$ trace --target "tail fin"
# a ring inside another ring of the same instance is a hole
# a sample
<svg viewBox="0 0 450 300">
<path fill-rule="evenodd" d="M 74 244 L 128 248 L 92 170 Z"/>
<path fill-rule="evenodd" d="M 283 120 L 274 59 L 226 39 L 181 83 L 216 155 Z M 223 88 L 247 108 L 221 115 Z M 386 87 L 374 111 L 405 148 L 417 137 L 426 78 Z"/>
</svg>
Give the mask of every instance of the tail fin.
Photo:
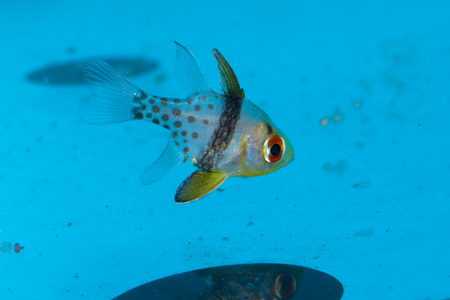
<svg viewBox="0 0 450 300">
<path fill-rule="evenodd" d="M 94 58 L 89 60 L 86 64 L 84 71 L 85 80 L 89 85 L 93 93 L 92 97 L 82 102 L 80 108 L 80 114 L 81 118 L 85 123 L 98 125 L 103 124 L 110 124 L 128 121 L 136 118 L 135 112 L 140 105 L 140 100 L 144 97 L 145 93 L 131 82 L 123 75 L 114 70 L 111 66 L 99 58 Z"/>
</svg>

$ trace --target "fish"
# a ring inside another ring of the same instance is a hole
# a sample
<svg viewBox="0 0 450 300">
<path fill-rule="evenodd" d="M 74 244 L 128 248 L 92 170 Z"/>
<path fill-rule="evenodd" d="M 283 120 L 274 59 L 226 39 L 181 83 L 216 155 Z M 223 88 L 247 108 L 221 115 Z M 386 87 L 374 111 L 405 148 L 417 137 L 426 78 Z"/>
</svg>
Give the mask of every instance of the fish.
<svg viewBox="0 0 450 300">
<path fill-rule="evenodd" d="M 212 50 L 217 63 L 221 78 L 221 93 L 213 91 L 194 55 L 185 47 L 175 41 L 176 49 L 175 74 L 187 95 L 185 99 L 171 98 L 152 95 L 145 92 L 124 76 L 115 71 L 110 65 L 98 58 L 93 58 L 87 62 L 84 73 L 85 78 L 94 95 L 81 103 L 80 112 L 81 119 L 88 124 L 101 125 L 136 120 L 141 120 L 157 124 L 170 131 L 169 139 L 163 152 L 153 164 L 146 168 L 140 178 L 143 184 L 150 184 L 161 178 L 179 164 L 188 160 L 199 169 L 185 179 L 176 191 L 175 198 L 176 203 L 187 203 L 201 198 L 218 188 L 228 177 L 248 177 L 269 174 L 289 164 L 294 158 L 294 151 L 292 145 L 286 136 L 274 123 L 264 111 L 247 99 L 232 68 L 217 49 Z"/>
<path fill-rule="evenodd" d="M 84 66 L 88 59 L 80 59 L 65 62 L 63 63 L 52 64 L 31 72 L 26 76 L 27 80 L 38 84 L 47 85 L 71 85 L 84 84 L 83 73 Z M 132 58 L 128 57 L 108 57 L 103 59 L 126 76 L 133 76 L 155 70 L 158 66 L 156 61 L 143 57 Z"/>
<path fill-rule="evenodd" d="M 342 298 L 344 291 L 343 285 L 335 277 L 320 271 L 305 267 L 295 265 L 268 263 L 229 265 L 196 270 L 178 274 L 152 281 L 131 289 L 114 298 L 116 300 L 162 299 L 167 300 L 271 300 L 289 299 L 291 300 L 310 299 L 338 300 Z"/>
</svg>

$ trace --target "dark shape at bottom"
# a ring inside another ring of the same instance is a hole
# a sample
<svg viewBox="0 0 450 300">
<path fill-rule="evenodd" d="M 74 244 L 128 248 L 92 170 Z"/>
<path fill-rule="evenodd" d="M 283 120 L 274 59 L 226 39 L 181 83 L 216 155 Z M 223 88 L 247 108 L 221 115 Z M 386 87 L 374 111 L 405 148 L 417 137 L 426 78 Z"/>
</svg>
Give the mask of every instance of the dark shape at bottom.
<svg viewBox="0 0 450 300">
<path fill-rule="evenodd" d="M 283 299 L 298 300 L 336 300 L 341 299 L 343 292 L 343 286 L 337 279 L 323 272 L 300 266 L 280 264 L 245 264 L 225 266 L 202 269 L 170 276 L 147 283 L 132 289 L 115 298 L 119 300 L 138 300 L 149 299 L 156 300 L 160 299 L 169 300 L 273 300 Z"/>
</svg>

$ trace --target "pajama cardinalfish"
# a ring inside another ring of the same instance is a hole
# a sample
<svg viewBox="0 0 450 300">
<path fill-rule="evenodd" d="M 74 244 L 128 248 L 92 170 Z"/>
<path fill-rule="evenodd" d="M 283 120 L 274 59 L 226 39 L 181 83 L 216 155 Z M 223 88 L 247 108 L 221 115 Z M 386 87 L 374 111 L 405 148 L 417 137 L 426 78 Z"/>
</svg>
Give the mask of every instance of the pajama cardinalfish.
<svg viewBox="0 0 450 300">
<path fill-rule="evenodd" d="M 160 125 L 170 131 L 170 137 L 164 151 L 152 165 L 146 168 L 141 176 L 142 184 L 153 183 L 179 164 L 189 159 L 199 169 L 190 175 L 178 188 L 175 197 L 175 202 L 184 203 L 198 199 L 215 190 L 229 177 L 259 176 L 271 173 L 289 164 L 294 158 L 293 147 L 285 135 L 261 109 L 247 99 L 232 68 L 217 49 L 213 50 L 221 76 L 221 93 L 213 92 L 201 68 L 192 53 L 176 41 L 176 57 L 175 70 L 177 78 L 187 92 L 187 98 L 181 99 L 153 96 L 146 93 L 102 60 L 95 58 L 88 61 L 85 68 L 85 76 L 94 96 L 81 103 L 80 116 L 87 124 L 108 124 L 134 120 L 142 120 Z"/>
</svg>

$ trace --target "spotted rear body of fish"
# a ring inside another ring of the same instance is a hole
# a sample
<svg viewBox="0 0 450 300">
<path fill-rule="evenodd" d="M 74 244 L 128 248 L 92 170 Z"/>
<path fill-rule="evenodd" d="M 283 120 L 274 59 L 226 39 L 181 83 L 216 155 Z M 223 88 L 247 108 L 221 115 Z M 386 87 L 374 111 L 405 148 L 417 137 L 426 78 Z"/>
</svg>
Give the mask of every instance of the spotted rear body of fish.
<svg viewBox="0 0 450 300">
<path fill-rule="evenodd" d="M 241 88 L 233 71 L 226 60 L 217 50 L 213 50 L 221 73 L 223 93 L 217 93 L 212 90 L 193 55 L 184 47 L 177 43 L 176 73 L 181 83 L 187 90 L 188 96 L 184 99 L 161 97 L 148 94 L 133 84 L 124 76 L 119 74 L 106 63 L 98 59 L 91 59 L 85 67 L 85 76 L 95 96 L 81 104 L 81 118 L 88 124 L 105 124 L 136 120 L 142 120 L 159 125 L 170 131 L 170 137 L 165 150 L 157 160 L 143 172 L 141 180 L 145 185 L 154 182 L 187 158 L 200 169 L 186 179 L 180 186 L 175 197 L 177 202 L 188 202 L 204 196 L 219 186 L 230 176 L 256 176 L 270 173 L 289 163 L 293 158 L 292 146 L 284 135 L 262 110 L 245 98 L 244 92 Z"/>
<path fill-rule="evenodd" d="M 223 95 L 211 91 L 209 94 L 200 94 L 192 95 L 186 99 L 163 98 L 155 96 L 151 96 L 145 99 L 141 99 L 137 104 L 133 111 L 135 119 L 140 119 L 160 125 L 171 131 L 170 136 L 173 140 L 175 145 L 180 148 L 186 156 L 198 158 L 202 151 L 208 145 L 208 140 L 213 134 L 220 118 L 220 112 L 223 108 Z M 205 164 L 200 167 L 205 168 Z"/>
</svg>

